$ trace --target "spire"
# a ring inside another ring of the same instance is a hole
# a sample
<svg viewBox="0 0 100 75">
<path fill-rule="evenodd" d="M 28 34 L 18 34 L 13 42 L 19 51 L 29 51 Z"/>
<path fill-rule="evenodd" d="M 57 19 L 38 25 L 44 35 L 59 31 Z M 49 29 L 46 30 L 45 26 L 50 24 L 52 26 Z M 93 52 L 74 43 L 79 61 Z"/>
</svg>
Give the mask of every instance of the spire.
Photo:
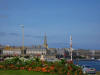
<svg viewBox="0 0 100 75">
<path fill-rule="evenodd" d="M 48 48 L 47 39 L 46 33 L 45 32 L 44 41 L 44 48 Z"/>
</svg>

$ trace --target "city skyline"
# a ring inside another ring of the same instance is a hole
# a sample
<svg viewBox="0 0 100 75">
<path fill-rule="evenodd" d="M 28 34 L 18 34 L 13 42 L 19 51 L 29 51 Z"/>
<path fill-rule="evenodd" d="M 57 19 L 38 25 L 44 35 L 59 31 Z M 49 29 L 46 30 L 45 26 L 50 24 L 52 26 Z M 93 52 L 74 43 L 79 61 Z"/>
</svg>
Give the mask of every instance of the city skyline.
<svg viewBox="0 0 100 75">
<path fill-rule="evenodd" d="M 0 44 L 5 45 L 10 45 L 21 46 L 22 44 L 22 30 L 20 24 L 23 24 L 24 26 L 24 42 L 25 46 L 40 45 L 42 45 L 44 40 L 44 36 L 46 32 L 47 37 L 47 41 L 49 49 L 50 48 L 64 48 L 69 47 L 70 37 L 71 34 L 72 36 L 72 40 L 73 48 L 76 49 L 80 48 L 87 49 L 100 49 L 100 26 L 100 1 L 98 0 L 86 0 L 82 1 L 78 0 L 69 0 L 71 1 L 66 0 L 60 1 L 62 0 L 36 0 L 38 1 L 32 0 L 0 0 Z"/>
</svg>

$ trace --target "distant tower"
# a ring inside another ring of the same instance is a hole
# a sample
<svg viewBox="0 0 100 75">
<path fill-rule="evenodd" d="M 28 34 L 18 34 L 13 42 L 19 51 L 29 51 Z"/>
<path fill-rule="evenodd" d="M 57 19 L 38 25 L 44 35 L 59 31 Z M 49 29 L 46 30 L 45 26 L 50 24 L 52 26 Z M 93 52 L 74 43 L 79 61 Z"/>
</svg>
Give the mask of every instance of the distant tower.
<svg viewBox="0 0 100 75">
<path fill-rule="evenodd" d="M 92 59 L 95 59 L 95 50 L 92 50 Z"/>
<path fill-rule="evenodd" d="M 71 60 L 72 62 L 72 34 L 70 37 L 70 50 Z"/>
<path fill-rule="evenodd" d="M 45 32 L 44 41 L 44 48 L 48 49 L 46 48 L 48 48 L 47 39 L 46 33 Z"/>
</svg>

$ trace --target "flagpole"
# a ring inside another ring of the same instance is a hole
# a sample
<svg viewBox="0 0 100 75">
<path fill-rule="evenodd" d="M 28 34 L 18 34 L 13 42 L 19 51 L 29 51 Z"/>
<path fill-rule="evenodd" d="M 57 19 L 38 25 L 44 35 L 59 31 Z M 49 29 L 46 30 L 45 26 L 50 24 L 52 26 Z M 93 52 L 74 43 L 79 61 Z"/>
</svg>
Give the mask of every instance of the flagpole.
<svg viewBox="0 0 100 75">
<path fill-rule="evenodd" d="M 22 56 L 24 56 L 24 25 L 23 24 L 19 25 L 22 27 Z"/>
</svg>

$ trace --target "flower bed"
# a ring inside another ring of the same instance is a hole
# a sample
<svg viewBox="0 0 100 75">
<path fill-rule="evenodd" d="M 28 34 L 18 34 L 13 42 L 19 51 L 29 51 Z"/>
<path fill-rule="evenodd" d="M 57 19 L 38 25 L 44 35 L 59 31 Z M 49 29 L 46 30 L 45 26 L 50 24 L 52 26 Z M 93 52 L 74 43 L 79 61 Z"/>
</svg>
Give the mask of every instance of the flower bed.
<svg viewBox="0 0 100 75">
<path fill-rule="evenodd" d="M 21 58 L 17 57 L 11 57 L 13 58 L 8 58 L 4 60 L 4 61 L 0 63 L 0 69 L 3 70 L 24 70 L 31 71 L 40 72 L 44 72 L 53 74 L 62 75 L 82 75 L 83 74 L 81 68 L 77 66 L 76 66 L 71 62 L 67 62 L 63 59 L 59 60 L 61 61 L 54 62 L 40 61 L 40 59 L 36 58 L 26 59 L 22 57 Z"/>
</svg>

